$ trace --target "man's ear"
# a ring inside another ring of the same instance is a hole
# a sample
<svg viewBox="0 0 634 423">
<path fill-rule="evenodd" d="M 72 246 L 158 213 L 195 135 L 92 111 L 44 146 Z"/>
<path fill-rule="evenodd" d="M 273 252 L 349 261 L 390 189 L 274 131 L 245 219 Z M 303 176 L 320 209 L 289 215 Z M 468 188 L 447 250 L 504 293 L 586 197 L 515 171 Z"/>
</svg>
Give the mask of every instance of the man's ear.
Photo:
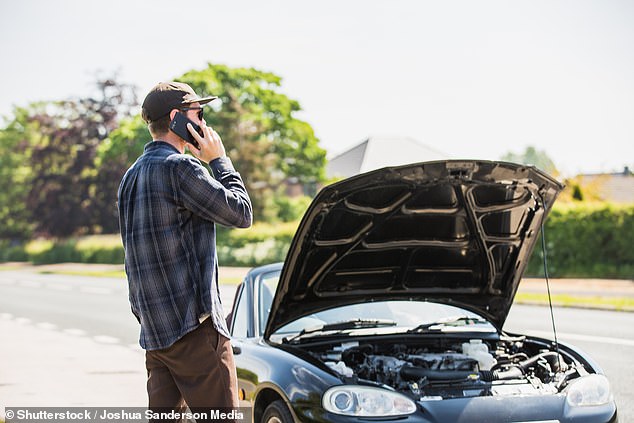
<svg viewBox="0 0 634 423">
<path fill-rule="evenodd" d="M 175 115 L 176 115 L 177 112 L 178 114 L 178 110 L 176 109 L 172 109 L 170 112 L 169 117 L 170 115 L 170 120 L 173 120 Z"/>
</svg>

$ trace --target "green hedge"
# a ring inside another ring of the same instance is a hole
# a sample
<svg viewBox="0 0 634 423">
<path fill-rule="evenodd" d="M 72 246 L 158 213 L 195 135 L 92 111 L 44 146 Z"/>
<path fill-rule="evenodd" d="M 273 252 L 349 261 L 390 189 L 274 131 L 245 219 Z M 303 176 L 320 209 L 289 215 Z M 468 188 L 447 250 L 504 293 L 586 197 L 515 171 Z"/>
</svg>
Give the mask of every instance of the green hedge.
<svg viewBox="0 0 634 423">
<path fill-rule="evenodd" d="M 118 264 L 122 264 L 124 260 L 124 254 L 119 235 L 106 235 L 102 236 L 92 236 L 70 239 L 56 242 L 45 240 L 38 240 L 27 243 L 23 248 L 23 252 L 26 256 L 27 260 L 35 264 L 48 264 L 68 262 L 83 263 Z"/>
<path fill-rule="evenodd" d="M 634 205 L 585 204 L 579 205 L 556 205 L 545 224 L 550 277 L 585 277 L 634 279 Z M 274 224 L 257 224 L 251 229 L 228 230 L 219 227 L 217 240 L 219 261 L 223 266 L 253 266 L 283 261 L 297 226 L 297 222 Z M 44 241 L 33 241 L 23 246 L 0 241 L 0 261 L 30 261 L 37 264 L 68 262 L 101 263 L 123 263 L 123 252 L 118 234 L 88 237 L 60 242 Z M 539 241 L 527 268 L 526 276 L 543 276 L 541 242 Z"/>
<path fill-rule="evenodd" d="M 25 262 L 29 261 L 29 254 L 25 250 L 24 245 L 20 244 L 15 244 L 9 241 L 5 240 L 0 240 L 0 262 Z"/>
<path fill-rule="evenodd" d="M 554 277 L 585 277 L 634 279 L 634 205 L 620 206 L 603 203 L 575 205 L 573 204 L 554 207 L 545 224 L 546 246 L 549 276 Z M 526 271 L 526 276 L 543 276 L 541 239 L 539 239 Z"/>
<path fill-rule="evenodd" d="M 217 253 L 220 264 L 224 266 L 244 266 L 248 267 L 272 263 L 284 260 L 296 229 L 298 222 L 274 224 L 259 224 L 250 229 L 241 229 L 229 230 L 221 227 L 217 232 Z"/>
<path fill-rule="evenodd" d="M 0 241 L 0 262 L 21 261 L 29 261 L 36 265 L 68 262 L 85 263 L 122 264 L 124 260 L 124 254 L 119 234 L 85 237 L 54 242 L 49 240 L 36 240 L 23 245 L 13 244 L 7 241 Z M 274 224 L 256 224 L 253 228 L 245 230 L 241 229 L 231 230 L 220 227 L 217 232 L 218 255 L 221 265 L 230 266 L 255 266 L 284 260 L 298 222 Z"/>
</svg>

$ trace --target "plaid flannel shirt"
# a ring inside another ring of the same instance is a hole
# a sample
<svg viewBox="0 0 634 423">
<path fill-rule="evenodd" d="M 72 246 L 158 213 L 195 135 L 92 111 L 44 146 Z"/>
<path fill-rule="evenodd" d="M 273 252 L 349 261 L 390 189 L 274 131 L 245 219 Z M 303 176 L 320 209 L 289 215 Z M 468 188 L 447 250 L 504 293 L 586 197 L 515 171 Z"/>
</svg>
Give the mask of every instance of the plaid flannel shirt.
<svg viewBox="0 0 634 423">
<path fill-rule="evenodd" d="M 140 345 L 146 350 L 165 349 L 198 326 L 202 317 L 209 315 L 219 333 L 229 338 L 218 289 L 218 269 L 215 238 L 215 223 L 231 227 L 250 227 L 252 220 L 252 206 L 243 182 L 227 157 L 219 158 L 208 164 L 214 175 L 194 157 L 180 153 L 167 142 L 153 141 L 146 145 L 143 153 L 124 175 L 118 191 L 118 205 L 121 234 L 125 252 L 125 268 L 128 279 L 131 310 L 141 324 Z"/>
</svg>

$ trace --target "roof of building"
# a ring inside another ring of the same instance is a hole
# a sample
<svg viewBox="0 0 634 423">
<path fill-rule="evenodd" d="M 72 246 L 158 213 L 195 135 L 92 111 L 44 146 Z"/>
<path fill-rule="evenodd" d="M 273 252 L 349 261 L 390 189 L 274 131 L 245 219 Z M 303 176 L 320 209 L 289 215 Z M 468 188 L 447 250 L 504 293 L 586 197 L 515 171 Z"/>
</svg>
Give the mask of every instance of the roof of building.
<svg viewBox="0 0 634 423">
<path fill-rule="evenodd" d="M 449 155 L 431 148 L 410 137 L 370 136 L 360 143 L 333 157 L 327 162 L 326 173 L 329 178 L 336 177 L 341 177 L 345 178 L 369 171 L 389 166 L 396 166 L 416 162 L 449 159 Z"/>
<path fill-rule="evenodd" d="M 587 174 L 579 175 L 580 181 L 582 185 L 593 185 L 598 192 L 602 200 L 618 203 L 634 203 L 634 175 L 627 166 L 623 172 L 615 173 L 591 174 Z"/>
</svg>

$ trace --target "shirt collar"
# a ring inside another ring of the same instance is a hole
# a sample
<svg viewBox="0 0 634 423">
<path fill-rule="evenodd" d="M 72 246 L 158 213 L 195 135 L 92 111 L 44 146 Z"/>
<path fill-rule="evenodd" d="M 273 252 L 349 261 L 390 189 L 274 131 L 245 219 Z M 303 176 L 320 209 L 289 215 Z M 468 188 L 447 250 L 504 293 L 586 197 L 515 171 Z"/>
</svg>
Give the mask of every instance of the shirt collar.
<svg viewBox="0 0 634 423">
<path fill-rule="evenodd" d="M 163 148 L 167 148 L 172 150 L 177 153 L 180 153 L 174 146 L 164 141 L 159 140 L 155 140 L 150 142 L 146 144 L 144 148 L 144 152 L 147 152 Z"/>
</svg>

